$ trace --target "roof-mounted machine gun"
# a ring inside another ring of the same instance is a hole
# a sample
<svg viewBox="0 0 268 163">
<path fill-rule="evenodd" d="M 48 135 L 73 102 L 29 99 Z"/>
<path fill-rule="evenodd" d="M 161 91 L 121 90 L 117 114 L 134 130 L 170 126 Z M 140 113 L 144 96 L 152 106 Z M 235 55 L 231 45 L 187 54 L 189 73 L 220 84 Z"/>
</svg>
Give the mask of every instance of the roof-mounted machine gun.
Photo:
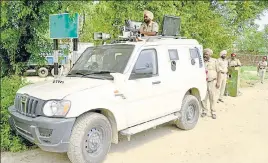
<svg viewBox="0 0 268 163">
<path fill-rule="evenodd" d="M 142 22 L 133 21 L 129 20 L 125 20 L 125 26 L 124 26 L 121 28 L 122 36 L 119 36 L 119 40 L 120 39 L 131 41 L 136 41 L 137 36 L 138 37 L 141 37 L 141 34 L 139 33 L 140 27 L 142 23 Z"/>
<path fill-rule="evenodd" d="M 181 22 L 180 21 L 180 17 L 170 16 L 165 15 L 163 19 L 162 32 L 157 36 L 155 36 L 143 37 L 139 32 L 142 22 L 140 22 L 129 20 L 125 20 L 125 26 L 121 27 L 120 29 L 122 33 L 122 35 L 118 37 L 119 38 L 115 40 L 111 43 L 117 43 L 129 41 L 134 42 L 138 41 L 137 40 L 137 38 L 145 39 L 146 40 L 151 39 L 170 38 L 183 38 L 179 36 L 180 32 L 180 26 Z M 105 40 L 109 38 L 110 40 L 110 35 L 109 34 L 101 33 L 94 33 L 94 39 L 97 40 Z M 109 37 L 105 37 L 105 36 L 109 36 Z"/>
</svg>

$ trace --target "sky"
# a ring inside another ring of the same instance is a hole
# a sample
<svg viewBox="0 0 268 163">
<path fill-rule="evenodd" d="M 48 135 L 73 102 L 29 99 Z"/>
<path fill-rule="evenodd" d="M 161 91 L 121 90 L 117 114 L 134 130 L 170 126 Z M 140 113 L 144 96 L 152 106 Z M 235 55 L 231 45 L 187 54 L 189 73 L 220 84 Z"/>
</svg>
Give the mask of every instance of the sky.
<svg viewBox="0 0 268 163">
<path fill-rule="evenodd" d="M 260 25 L 259 30 L 263 30 L 265 25 L 268 24 L 268 11 L 265 11 L 263 16 L 260 17 L 261 20 L 257 20 L 259 19 L 255 20 L 255 23 L 259 25 L 259 27 Z"/>
</svg>

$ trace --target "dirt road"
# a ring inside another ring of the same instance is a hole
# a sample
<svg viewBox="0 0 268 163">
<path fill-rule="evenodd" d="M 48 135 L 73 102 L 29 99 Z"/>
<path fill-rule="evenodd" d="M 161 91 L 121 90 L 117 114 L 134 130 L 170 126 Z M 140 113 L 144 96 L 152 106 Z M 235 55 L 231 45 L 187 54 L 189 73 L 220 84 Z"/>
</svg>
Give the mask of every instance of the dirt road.
<svg viewBox="0 0 268 163">
<path fill-rule="evenodd" d="M 252 88 L 246 88 L 242 89 L 242 96 L 234 98 L 230 97 L 226 98 L 225 103 L 217 104 L 217 119 L 214 120 L 209 117 L 201 119 L 195 129 L 188 131 L 182 131 L 171 125 L 167 124 L 161 126 L 138 134 L 132 137 L 132 141 L 128 142 L 125 137 L 120 138 L 120 143 L 117 145 L 113 145 L 109 154 L 106 159 L 105 163 L 191 163 L 268 163 L 268 84 L 261 85 L 259 84 Z M 2 153 L 1 159 L 3 163 L 70 163 L 66 154 L 60 154 L 44 152 L 38 149 L 21 153 Z"/>
</svg>

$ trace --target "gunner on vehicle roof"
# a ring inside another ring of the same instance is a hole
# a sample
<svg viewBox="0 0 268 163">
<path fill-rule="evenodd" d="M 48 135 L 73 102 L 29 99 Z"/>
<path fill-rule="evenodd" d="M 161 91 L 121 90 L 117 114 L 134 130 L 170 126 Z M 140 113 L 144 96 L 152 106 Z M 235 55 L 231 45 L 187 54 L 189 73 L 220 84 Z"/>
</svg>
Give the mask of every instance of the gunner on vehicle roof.
<svg viewBox="0 0 268 163">
<path fill-rule="evenodd" d="M 154 17 L 153 13 L 147 10 L 145 10 L 144 13 L 144 23 L 141 25 L 140 30 L 140 34 L 144 35 L 145 36 L 156 36 L 158 32 L 159 27 L 157 23 L 153 21 L 152 21 Z"/>
</svg>

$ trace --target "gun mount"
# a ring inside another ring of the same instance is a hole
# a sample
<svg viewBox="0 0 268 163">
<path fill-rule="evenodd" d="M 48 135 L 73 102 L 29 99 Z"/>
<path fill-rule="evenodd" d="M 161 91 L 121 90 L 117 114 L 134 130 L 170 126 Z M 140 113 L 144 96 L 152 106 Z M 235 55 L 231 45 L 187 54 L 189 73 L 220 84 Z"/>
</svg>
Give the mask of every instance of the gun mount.
<svg viewBox="0 0 268 163">
<path fill-rule="evenodd" d="M 146 37 L 142 36 L 139 32 L 142 22 L 135 21 L 129 20 L 125 20 L 125 26 L 121 27 L 120 29 L 122 33 L 123 34 L 116 39 L 111 42 L 113 43 L 132 42 L 137 42 L 137 38 L 139 38 L 146 41 L 149 41 L 161 38 L 176 38 L 176 39 L 181 38 L 183 38 L 179 36 L 180 30 L 180 17 L 170 16 L 165 15 L 163 19 L 162 32 L 160 35 L 156 36 L 150 36 Z M 106 40 L 108 38 L 106 37 L 100 37 L 102 36 L 98 37 L 98 41 L 100 39 Z M 100 33 L 96 33 L 96 35 L 99 34 L 100 36 Z M 103 33 L 102 35 L 104 36 L 105 34 Z"/>
</svg>

